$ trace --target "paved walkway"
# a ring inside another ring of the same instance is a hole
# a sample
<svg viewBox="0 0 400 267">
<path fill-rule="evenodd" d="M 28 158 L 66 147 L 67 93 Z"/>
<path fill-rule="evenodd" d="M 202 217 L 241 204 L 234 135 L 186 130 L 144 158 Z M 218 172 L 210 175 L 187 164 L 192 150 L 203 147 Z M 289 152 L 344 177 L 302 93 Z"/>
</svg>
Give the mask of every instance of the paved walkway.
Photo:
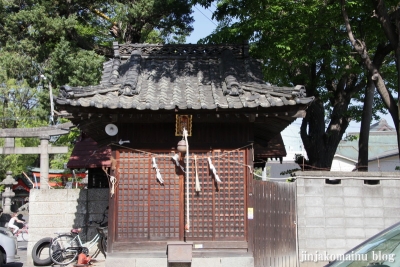
<svg viewBox="0 0 400 267">
<path fill-rule="evenodd" d="M 18 255 L 21 259 L 17 262 L 13 263 L 9 263 L 3 266 L 6 267 L 35 267 L 34 265 L 30 264 L 27 263 L 27 243 L 29 242 L 23 241 L 18 241 Z M 94 267 L 104 267 L 105 265 L 105 261 L 104 257 L 100 256 L 99 255 L 98 259 L 93 261 L 91 266 Z M 62 267 L 73 267 L 73 264 L 72 264 L 65 266 L 65 265 Z"/>
<path fill-rule="evenodd" d="M 4 267 L 37 267 L 32 264 L 28 264 L 27 259 L 27 249 L 28 243 L 27 241 L 23 241 L 21 237 L 17 237 L 18 243 L 18 257 L 19 255 L 20 259 L 18 262 L 6 264 Z M 101 252 L 98 257 L 92 261 L 92 267 L 104 267 L 105 265 L 105 260 L 104 256 Z M 22 211 L 18 213 L 24 214 L 23 215 L 23 219 L 28 222 L 29 222 L 29 213 L 26 211 Z M 69 265 L 63 265 L 63 267 L 73 267 L 73 263 Z M 59 265 L 57 265 L 50 265 L 55 267 Z M 90 251 L 90 253 L 94 253 L 94 251 Z M 29 234 L 28 237 L 29 239 Z"/>
</svg>

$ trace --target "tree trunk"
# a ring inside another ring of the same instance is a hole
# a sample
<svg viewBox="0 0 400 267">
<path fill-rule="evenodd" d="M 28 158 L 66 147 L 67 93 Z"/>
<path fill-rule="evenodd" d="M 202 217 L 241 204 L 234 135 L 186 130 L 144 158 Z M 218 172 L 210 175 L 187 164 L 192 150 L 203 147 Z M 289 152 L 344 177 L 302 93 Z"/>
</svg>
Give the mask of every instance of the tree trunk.
<svg viewBox="0 0 400 267">
<path fill-rule="evenodd" d="M 390 44 L 395 53 L 396 60 L 397 76 L 397 92 L 398 94 L 400 91 L 400 32 L 399 34 L 400 26 L 399 12 L 393 12 L 386 7 L 384 0 L 371 0 L 375 8 L 375 13 L 381 25 L 382 29 Z M 383 99 L 393 119 L 397 134 L 398 147 L 399 153 L 400 151 L 400 123 L 399 119 L 400 115 L 400 109 L 398 108 L 400 103 L 400 98 L 398 98 L 397 106 L 392 96 L 388 91 L 379 73 L 375 82 L 379 93 L 384 95 L 386 97 L 386 101 Z M 389 94 L 389 100 L 388 98 L 386 94 Z M 400 158 L 400 152 L 398 157 Z M 386 104 L 389 102 L 389 105 Z"/>
<path fill-rule="evenodd" d="M 397 93 L 399 93 L 400 91 L 400 39 L 400 33 L 398 32 L 400 29 L 400 22 L 399 17 L 396 17 L 396 28 L 397 38 L 396 53 L 396 57 L 397 77 Z M 400 160 L 400 131 L 399 133 L 400 125 L 400 119 L 399 121 L 400 115 L 400 97 L 398 97 L 397 110 L 397 117 L 393 119 L 396 126 L 397 135 L 399 158 Z"/>
<path fill-rule="evenodd" d="M 308 165 L 313 166 L 315 170 L 322 168 L 326 171 L 325 167 L 329 164 L 326 157 L 321 157 L 319 156 L 325 154 L 326 145 L 325 144 L 324 139 L 325 132 L 324 113 L 323 103 L 317 98 L 309 107 L 307 110 L 306 117 L 302 121 L 300 129 L 300 135 L 302 139 L 304 146 L 308 156 Z"/>
<path fill-rule="evenodd" d="M 351 28 L 350 21 L 345 6 L 345 0 L 341 0 L 342 9 L 342 13 L 350 41 L 363 60 L 366 68 L 372 76 L 376 88 L 393 119 L 397 134 L 398 148 L 400 152 L 400 131 L 399 111 L 398 105 L 400 100 L 396 103 L 393 96 L 388 90 L 382 77 L 379 71 L 380 67 L 379 60 L 374 59 L 374 62 L 372 62 L 365 44 L 362 40 L 356 39 Z M 400 52 L 399 39 L 400 35 L 399 32 L 398 19 L 397 17 L 394 26 L 386 8 L 384 0 L 372 0 L 375 9 L 374 12 L 380 23 L 389 43 L 387 46 L 378 46 L 376 53 L 376 55 L 380 57 L 387 54 L 391 51 L 395 51 L 396 60 L 396 64 L 398 75 L 398 84 L 397 93 L 400 89 L 400 66 L 399 68 Z"/>
<path fill-rule="evenodd" d="M 365 89 L 365 96 L 363 110 L 360 130 L 359 147 L 359 151 L 357 167 L 357 171 L 363 171 L 368 172 L 368 153 L 369 139 L 370 125 L 372 117 L 372 109 L 374 97 L 375 85 L 370 77 L 368 77 L 368 83 Z"/>
<path fill-rule="evenodd" d="M 125 34 L 124 34 L 123 38 L 126 43 L 140 43 L 141 41 L 141 35 L 140 30 L 139 30 L 135 27 L 134 27 L 130 24 L 128 24 L 126 30 Z"/>
<path fill-rule="evenodd" d="M 349 104 L 349 100 L 339 101 L 340 97 L 336 97 L 336 101 L 341 103 L 335 106 L 333 109 L 330 123 L 325 132 L 325 112 L 323 102 L 318 99 L 315 100 L 308 109 L 306 116 L 301 123 L 300 133 L 304 146 L 308 156 L 308 164 L 311 169 L 317 171 L 329 171 L 338 146 L 349 124 L 349 119 L 345 115 Z"/>
</svg>

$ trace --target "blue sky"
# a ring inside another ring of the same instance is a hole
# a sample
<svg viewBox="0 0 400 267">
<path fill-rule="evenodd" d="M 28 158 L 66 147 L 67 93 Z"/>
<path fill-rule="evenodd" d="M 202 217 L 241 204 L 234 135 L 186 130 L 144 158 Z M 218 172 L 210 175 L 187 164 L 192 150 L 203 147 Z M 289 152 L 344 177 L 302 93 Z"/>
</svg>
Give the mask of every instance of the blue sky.
<svg viewBox="0 0 400 267">
<path fill-rule="evenodd" d="M 193 8 L 194 14 L 193 12 L 194 20 L 195 20 L 193 24 L 194 30 L 191 35 L 187 38 L 186 43 L 190 43 L 195 44 L 198 40 L 207 36 L 216 28 L 217 23 L 216 21 L 211 19 L 213 10 L 216 8 L 213 4 L 209 9 L 205 9 L 200 6 L 201 5 L 197 5 Z"/>
</svg>

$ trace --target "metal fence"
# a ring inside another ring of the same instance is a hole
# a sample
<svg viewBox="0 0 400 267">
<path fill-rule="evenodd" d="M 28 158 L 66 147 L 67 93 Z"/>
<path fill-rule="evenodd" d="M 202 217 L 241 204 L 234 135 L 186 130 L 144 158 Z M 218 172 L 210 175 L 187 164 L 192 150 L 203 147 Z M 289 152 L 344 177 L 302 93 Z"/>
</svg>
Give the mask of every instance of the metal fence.
<svg viewBox="0 0 400 267">
<path fill-rule="evenodd" d="M 255 267 L 297 267 L 296 230 L 296 184 L 287 182 L 278 182 L 260 181 L 254 180 L 254 235 L 253 245 L 254 251 L 254 259 Z"/>
</svg>

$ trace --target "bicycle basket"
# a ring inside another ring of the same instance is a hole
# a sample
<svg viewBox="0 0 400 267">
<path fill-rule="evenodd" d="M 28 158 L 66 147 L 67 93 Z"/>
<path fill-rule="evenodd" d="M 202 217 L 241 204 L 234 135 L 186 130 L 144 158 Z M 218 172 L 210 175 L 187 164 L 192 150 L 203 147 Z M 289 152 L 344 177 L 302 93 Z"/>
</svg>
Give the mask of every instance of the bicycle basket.
<svg viewBox="0 0 400 267">
<path fill-rule="evenodd" d="M 105 238 L 107 238 L 108 234 L 108 228 L 106 227 L 98 227 L 96 228 L 98 233 L 99 233 L 99 235 Z"/>
<path fill-rule="evenodd" d="M 64 260 L 64 256 L 62 252 L 61 246 L 60 246 L 59 242 L 54 242 L 51 246 L 53 251 L 51 256 L 53 260 L 54 259 L 57 259 L 58 261 L 62 261 Z"/>
</svg>

